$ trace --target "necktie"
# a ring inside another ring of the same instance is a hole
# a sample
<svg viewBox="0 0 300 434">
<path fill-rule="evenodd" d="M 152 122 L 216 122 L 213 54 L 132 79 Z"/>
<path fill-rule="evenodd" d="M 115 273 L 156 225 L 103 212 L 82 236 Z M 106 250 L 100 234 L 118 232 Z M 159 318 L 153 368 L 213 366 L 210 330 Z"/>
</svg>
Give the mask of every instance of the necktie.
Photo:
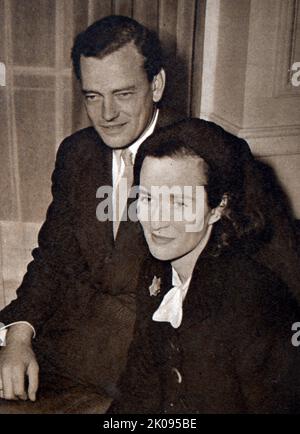
<svg viewBox="0 0 300 434">
<path fill-rule="evenodd" d="M 117 234 L 118 230 L 124 211 L 133 181 L 133 155 L 128 147 L 121 152 L 119 164 L 120 169 L 118 181 L 116 186 L 115 197 L 115 209 L 113 226 L 114 238 L 116 239 Z"/>
</svg>

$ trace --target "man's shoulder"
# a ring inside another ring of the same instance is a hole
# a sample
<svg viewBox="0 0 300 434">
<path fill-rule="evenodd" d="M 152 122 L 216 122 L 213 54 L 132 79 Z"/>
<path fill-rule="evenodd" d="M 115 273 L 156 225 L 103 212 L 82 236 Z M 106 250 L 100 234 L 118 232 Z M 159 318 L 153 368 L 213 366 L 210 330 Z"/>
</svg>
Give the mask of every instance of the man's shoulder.
<svg viewBox="0 0 300 434">
<path fill-rule="evenodd" d="M 58 149 L 57 154 L 57 160 L 70 161 L 70 162 L 76 160 L 75 162 L 84 160 L 90 156 L 105 152 L 106 147 L 98 134 L 93 127 L 87 127 L 76 132 L 65 138 L 61 143 Z"/>
<path fill-rule="evenodd" d="M 66 137 L 61 143 L 61 147 L 67 148 L 80 149 L 84 147 L 85 151 L 87 146 L 104 146 L 103 142 L 100 137 L 96 131 L 93 127 L 88 127 L 77 131 Z"/>
</svg>

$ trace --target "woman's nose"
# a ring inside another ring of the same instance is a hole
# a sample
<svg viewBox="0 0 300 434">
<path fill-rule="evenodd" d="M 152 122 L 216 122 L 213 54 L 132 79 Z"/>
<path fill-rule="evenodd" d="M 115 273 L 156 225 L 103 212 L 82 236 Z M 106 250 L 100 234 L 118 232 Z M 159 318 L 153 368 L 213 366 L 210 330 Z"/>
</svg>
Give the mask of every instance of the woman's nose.
<svg viewBox="0 0 300 434">
<path fill-rule="evenodd" d="M 167 209 L 166 211 L 162 205 L 160 206 L 151 207 L 151 217 L 150 215 L 151 222 L 151 226 L 152 230 L 158 230 L 169 226 L 170 222 L 170 216 L 167 215 Z"/>
</svg>

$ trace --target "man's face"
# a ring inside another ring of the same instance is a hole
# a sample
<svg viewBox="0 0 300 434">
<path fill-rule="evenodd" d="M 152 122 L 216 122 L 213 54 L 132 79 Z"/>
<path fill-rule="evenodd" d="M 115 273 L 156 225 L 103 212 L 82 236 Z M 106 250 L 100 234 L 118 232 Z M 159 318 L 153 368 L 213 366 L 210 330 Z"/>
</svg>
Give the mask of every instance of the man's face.
<svg viewBox="0 0 300 434">
<path fill-rule="evenodd" d="M 206 179 L 203 162 L 200 158 L 187 156 L 174 158 L 166 157 L 160 159 L 146 156 L 142 166 L 140 180 L 141 189 L 138 201 L 138 215 L 143 228 L 144 234 L 150 250 L 153 256 L 161 260 L 173 260 L 185 256 L 196 248 L 206 235 L 213 220 L 212 214 L 215 212 L 208 207 L 205 189 Z M 193 213 L 188 216 L 195 216 L 194 221 L 186 217 L 185 209 L 192 206 Z M 165 187 L 165 193 L 158 195 L 153 186 L 157 186 L 161 192 Z M 187 225 L 192 223 L 194 228 L 191 232 L 187 231 Z M 187 194 L 181 195 L 186 187 Z M 169 207 L 170 214 L 164 207 Z M 178 194 L 174 188 L 178 188 Z M 178 219 L 181 215 L 184 218 Z M 151 214 L 151 219 L 147 218 Z"/>
<path fill-rule="evenodd" d="M 159 100 L 162 96 L 156 94 L 155 85 L 155 79 L 150 84 L 143 65 L 144 60 L 133 43 L 125 46 L 101 59 L 94 57 L 81 57 L 81 83 L 88 115 L 94 127 L 106 145 L 112 148 L 120 148 L 125 147 L 135 141 L 143 132 L 152 118 L 153 110 L 153 102 Z"/>
</svg>

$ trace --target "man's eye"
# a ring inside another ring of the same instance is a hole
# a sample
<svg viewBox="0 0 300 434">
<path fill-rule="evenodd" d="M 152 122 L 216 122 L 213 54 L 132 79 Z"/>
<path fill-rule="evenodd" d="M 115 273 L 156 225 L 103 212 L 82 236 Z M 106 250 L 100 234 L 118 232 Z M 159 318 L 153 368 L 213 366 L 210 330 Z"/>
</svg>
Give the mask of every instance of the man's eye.
<svg viewBox="0 0 300 434">
<path fill-rule="evenodd" d="M 133 92 L 123 92 L 116 95 L 121 99 L 129 99 L 133 94 Z"/>
<path fill-rule="evenodd" d="M 96 100 L 98 96 L 95 94 L 86 94 L 85 97 L 86 101 L 94 101 Z"/>
</svg>

